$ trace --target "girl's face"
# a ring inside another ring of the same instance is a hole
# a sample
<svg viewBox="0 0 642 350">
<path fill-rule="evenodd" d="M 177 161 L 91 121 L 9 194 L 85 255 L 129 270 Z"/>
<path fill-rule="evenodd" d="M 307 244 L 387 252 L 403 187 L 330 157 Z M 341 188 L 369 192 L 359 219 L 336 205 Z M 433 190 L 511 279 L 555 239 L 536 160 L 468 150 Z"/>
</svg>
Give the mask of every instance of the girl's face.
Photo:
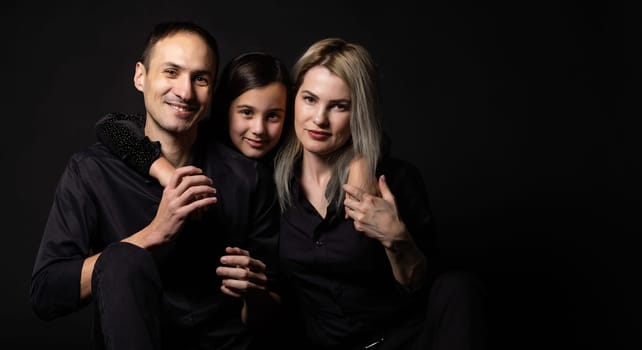
<svg viewBox="0 0 642 350">
<path fill-rule="evenodd" d="M 350 124 L 351 107 L 350 90 L 347 84 L 340 78 L 332 73 L 326 68 L 322 66 L 317 66 L 310 69 L 305 75 L 296 95 L 294 107 L 295 119 L 295 132 L 306 153 L 310 153 L 322 157 L 332 153 L 347 143 L 351 137 Z"/>
<path fill-rule="evenodd" d="M 251 89 L 239 96 L 230 103 L 229 110 L 229 135 L 232 142 L 242 154 L 250 158 L 261 158 L 276 146 L 281 136 L 285 119 L 287 95 L 286 87 L 282 83 L 275 82 L 265 86 Z"/>
</svg>

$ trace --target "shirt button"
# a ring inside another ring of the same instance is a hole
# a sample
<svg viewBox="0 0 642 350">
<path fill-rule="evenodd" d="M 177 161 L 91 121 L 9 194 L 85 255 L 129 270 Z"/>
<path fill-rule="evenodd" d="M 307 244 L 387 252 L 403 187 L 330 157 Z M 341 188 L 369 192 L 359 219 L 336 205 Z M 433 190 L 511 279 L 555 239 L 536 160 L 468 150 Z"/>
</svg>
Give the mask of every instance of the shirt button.
<svg viewBox="0 0 642 350">
<path fill-rule="evenodd" d="M 317 247 L 319 247 L 323 246 L 323 242 L 319 240 L 318 240 L 314 242 Z"/>
</svg>

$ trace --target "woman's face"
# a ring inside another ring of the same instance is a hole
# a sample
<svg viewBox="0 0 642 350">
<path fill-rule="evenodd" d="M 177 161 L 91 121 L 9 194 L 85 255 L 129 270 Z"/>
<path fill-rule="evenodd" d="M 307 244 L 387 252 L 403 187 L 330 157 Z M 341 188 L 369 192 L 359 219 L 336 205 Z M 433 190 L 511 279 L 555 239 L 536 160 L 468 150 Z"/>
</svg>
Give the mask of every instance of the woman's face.
<svg viewBox="0 0 642 350">
<path fill-rule="evenodd" d="M 229 135 L 232 142 L 242 154 L 251 158 L 261 158 L 276 146 L 281 136 L 285 118 L 287 95 L 286 87 L 282 83 L 275 82 L 265 86 L 251 89 L 239 96 L 230 103 L 229 110 Z"/>
<path fill-rule="evenodd" d="M 326 68 L 322 66 L 317 66 L 310 69 L 305 75 L 295 97 L 294 109 L 295 117 L 295 132 L 305 151 L 318 156 L 326 156 L 337 150 L 348 142 L 351 136 L 350 125 L 351 100 L 349 87 L 342 79 L 332 73 Z"/>
</svg>

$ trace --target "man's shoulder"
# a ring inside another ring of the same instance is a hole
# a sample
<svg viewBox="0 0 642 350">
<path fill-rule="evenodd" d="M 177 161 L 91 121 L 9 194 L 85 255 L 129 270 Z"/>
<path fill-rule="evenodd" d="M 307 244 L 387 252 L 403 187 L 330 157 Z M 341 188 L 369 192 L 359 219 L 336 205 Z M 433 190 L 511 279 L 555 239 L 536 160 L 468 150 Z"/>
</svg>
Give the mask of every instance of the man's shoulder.
<svg viewBox="0 0 642 350">
<path fill-rule="evenodd" d="M 86 162 L 103 160 L 112 159 L 117 159 L 111 151 L 104 144 L 97 142 L 84 148 L 74 152 L 70 157 L 71 161 L 79 163 Z"/>
<path fill-rule="evenodd" d="M 124 162 L 112 153 L 104 144 L 97 142 L 73 153 L 70 157 L 68 163 L 68 167 L 86 171 L 94 169 L 94 170 L 105 169 L 112 169 L 116 167 L 127 169 L 127 167 Z"/>
<path fill-rule="evenodd" d="M 104 185 L 108 183 L 112 186 L 118 183 L 143 183 L 147 180 L 131 168 L 124 161 L 113 154 L 109 150 L 105 145 L 99 143 L 95 143 L 77 151 L 70 155 L 59 181 L 59 185 L 64 187 L 75 186 L 81 183 L 88 189 L 101 189 L 108 188 Z"/>
</svg>

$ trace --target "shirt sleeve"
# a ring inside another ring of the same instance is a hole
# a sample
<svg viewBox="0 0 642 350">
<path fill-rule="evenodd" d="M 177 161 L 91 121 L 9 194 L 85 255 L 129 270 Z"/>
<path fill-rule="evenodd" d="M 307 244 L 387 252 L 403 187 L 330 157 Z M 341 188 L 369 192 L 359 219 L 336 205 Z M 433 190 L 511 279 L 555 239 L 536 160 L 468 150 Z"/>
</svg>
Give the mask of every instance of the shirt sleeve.
<svg viewBox="0 0 642 350">
<path fill-rule="evenodd" d="M 104 116 L 95 124 L 96 135 L 98 140 L 109 148 L 111 152 L 116 155 L 142 176 L 148 177 L 151 165 L 160 155 L 160 142 L 156 141 L 151 141 L 144 133 L 144 126 L 145 120 L 143 115 L 133 115 L 112 113 Z"/>
<path fill-rule="evenodd" d="M 384 175 L 395 198 L 400 217 L 404 222 L 414 241 L 426 257 L 429 269 L 429 274 L 433 275 L 437 272 L 439 263 L 437 262 L 438 250 L 436 246 L 436 237 L 434 220 L 430 205 L 428 193 L 422 176 L 418 168 L 412 164 L 401 160 L 388 160 L 380 173 Z"/>
<path fill-rule="evenodd" d="M 81 269 L 85 258 L 91 254 L 89 247 L 90 233 L 95 231 L 96 223 L 96 212 L 95 205 L 87 190 L 79 170 L 77 161 L 73 157 L 61 178 L 57 187 L 36 258 L 32 274 L 30 294 L 32 306 L 35 312 L 41 319 L 48 320 L 70 313 L 84 305 L 80 299 L 80 283 Z"/>
<path fill-rule="evenodd" d="M 278 260 L 277 255 L 279 216 L 278 203 L 276 197 L 275 188 L 271 172 L 261 163 L 257 161 L 257 187 L 252 199 L 252 211 L 250 225 L 248 248 L 254 257 L 259 259 L 266 264 L 266 274 L 268 278 L 268 289 L 278 292 Z"/>
</svg>

